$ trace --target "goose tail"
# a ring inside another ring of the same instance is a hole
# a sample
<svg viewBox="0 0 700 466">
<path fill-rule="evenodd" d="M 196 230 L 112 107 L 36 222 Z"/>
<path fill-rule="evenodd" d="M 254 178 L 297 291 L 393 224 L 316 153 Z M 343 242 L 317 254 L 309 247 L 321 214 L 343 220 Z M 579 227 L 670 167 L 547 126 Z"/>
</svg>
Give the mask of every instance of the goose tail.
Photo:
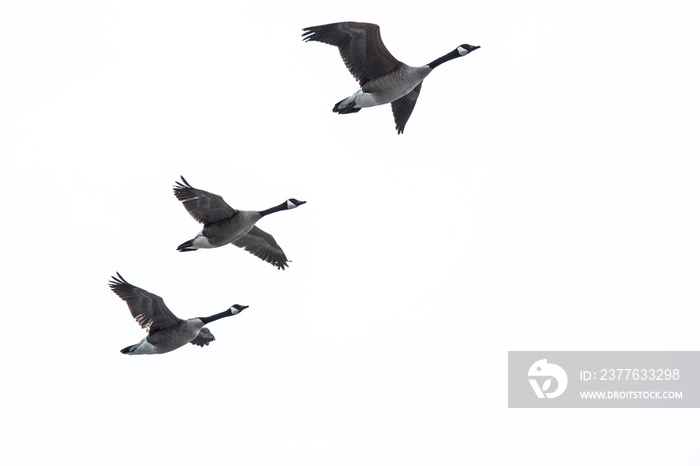
<svg viewBox="0 0 700 466">
<path fill-rule="evenodd" d="M 183 243 L 177 247 L 177 250 L 181 252 L 195 251 L 198 248 L 193 248 L 194 242 L 194 240 L 190 240 Z"/>
<path fill-rule="evenodd" d="M 138 346 L 138 344 L 135 344 L 121 349 L 121 353 L 124 354 L 132 354 Z"/>
<path fill-rule="evenodd" d="M 357 96 L 360 91 L 336 103 L 333 109 L 333 112 L 341 114 L 355 113 L 360 111 L 362 109 L 355 106 Z"/>
</svg>

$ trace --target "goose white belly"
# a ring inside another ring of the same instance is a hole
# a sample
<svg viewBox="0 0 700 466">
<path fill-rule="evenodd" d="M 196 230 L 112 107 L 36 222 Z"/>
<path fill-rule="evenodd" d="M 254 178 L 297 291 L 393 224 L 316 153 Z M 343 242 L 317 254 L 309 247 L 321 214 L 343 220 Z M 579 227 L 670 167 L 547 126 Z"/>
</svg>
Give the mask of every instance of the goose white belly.
<svg viewBox="0 0 700 466">
<path fill-rule="evenodd" d="M 192 241 L 192 246 L 197 249 L 206 248 L 213 248 L 217 246 L 215 246 L 211 244 L 206 236 L 204 236 L 202 232 L 201 232 L 196 235 L 196 236 Z"/>
<path fill-rule="evenodd" d="M 355 93 L 354 97 L 355 107 L 361 108 L 365 108 L 384 104 L 392 102 L 406 94 L 406 93 L 394 95 L 386 93 L 382 94 L 378 93 L 365 93 L 360 89 Z"/>
<path fill-rule="evenodd" d="M 162 353 L 156 347 L 147 341 L 147 337 L 144 337 L 136 346 L 133 351 L 126 354 L 136 355 L 143 354 L 157 354 Z"/>
</svg>

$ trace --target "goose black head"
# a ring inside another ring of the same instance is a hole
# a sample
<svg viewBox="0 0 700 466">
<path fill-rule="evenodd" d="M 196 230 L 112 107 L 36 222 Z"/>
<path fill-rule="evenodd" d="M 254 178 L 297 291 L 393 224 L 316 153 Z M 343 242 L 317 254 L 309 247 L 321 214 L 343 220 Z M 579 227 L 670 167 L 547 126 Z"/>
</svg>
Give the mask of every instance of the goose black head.
<svg viewBox="0 0 700 466">
<path fill-rule="evenodd" d="M 287 200 L 287 209 L 292 209 L 297 207 L 306 203 L 306 201 L 300 201 L 293 198 L 291 198 Z"/>
<path fill-rule="evenodd" d="M 232 315 L 235 315 L 239 313 L 243 310 L 249 307 L 250 306 L 244 305 L 235 304 L 229 308 L 229 311 L 231 311 Z"/>
<path fill-rule="evenodd" d="M 458 47 L 457 48 L 458 51 L 460 56 L 464 56 L 475 50 L 480 48 L 480 46 L 474 46 L 467 44 L 463 44 Z"/>
</svg>

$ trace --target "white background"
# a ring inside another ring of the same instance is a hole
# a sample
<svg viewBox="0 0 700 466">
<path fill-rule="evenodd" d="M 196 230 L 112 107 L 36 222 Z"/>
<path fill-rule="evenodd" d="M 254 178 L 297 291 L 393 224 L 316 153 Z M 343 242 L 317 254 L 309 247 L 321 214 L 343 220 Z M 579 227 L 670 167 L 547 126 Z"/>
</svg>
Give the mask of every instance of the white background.
<svg viewBox="0 0 700 466">
<path fill-rule="evenodd" d="M 696 410 L 516 410 L 507 408 L 507 350 L 697 350 L 700 260 L 699 30 L 694 2 L 521 2 L 327 2 L 25 1 L 0 5 L 1 303 L 3 333 L 0 432 L 0 461 L 8 465 L 242 464 L 247 465 L 528 464 L 697 464 L 698 423 Z M 301 42 L 302 27 L 349 20 L 378 23 L 389 51 L 409 65 L 422 65 L 466 42 L 483 48 L 442 66 L 428 77 L 404 135 L 397 136 L 389 106 L 338 116 L 332 105 L 358 88 L 333 46 Z M 259 227 L 273 234 L 293 263 L 283 272 L 232 246 L 180 255 L 174 249 L 201 229 L 172 194 L 172 184 L 182 174 L 195 186 L 221 195 L 236 209 L 265 209 L 294 196 L 306 205 L 262 219 Z M 178 317 L 207 316 L 239 303 L 251 306 L 240 315 L 210 325 L 218 341 L 206 348 L 188 346 L 167 355 L 128 357 L 118 351 L 145 336 L 106 282 L 116 270 L 132 283 L 160 295 Z"/>
</svg>

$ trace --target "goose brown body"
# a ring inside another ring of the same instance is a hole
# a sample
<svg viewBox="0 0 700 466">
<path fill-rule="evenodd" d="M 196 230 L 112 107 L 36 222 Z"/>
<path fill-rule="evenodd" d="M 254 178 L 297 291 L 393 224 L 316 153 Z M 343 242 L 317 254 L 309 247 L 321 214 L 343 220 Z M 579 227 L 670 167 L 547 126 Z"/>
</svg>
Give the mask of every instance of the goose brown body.
<svg viewBox="0 0 700 466">
<path fill-rule="evenodd" d="M 113 292 L 127 303 L 132 316 L 140 326 L 148 331 L 148 335 L 138 343 L 122 349 L 122 353 L 131 355 L 144 354 L 160 354 L 169 352 L 179 348 L 189 343 L 199 346 L 206 346 L 215 339 L 213 335 L 205 325 L 216 320 L 238 314 L 249 306 L 235 304 L 225 311 L 208 317 L 200 317 L 184 320 L 175 316 L 166 305 L 161 297 L 129 283 L 118 273 L 116 277 L 112 275 L 109 285 Z"/>
<path fill-rule="evenodd" d="M 414 108 L 421 90 L 422 82 L 434 68 L 447 61 L 463 56 L 481 47 L 463 44 L 451 52 L 424 66 L 416 67 L 409 66 L 395 58 L 385 46 L 380 35 L 379 27 L 375 24 L 359 22 L 341 22 L 304 28 L 303 41 L 317 41 L 338 47 L 341 56 L 347 68 L 359 83 L 360 89 L 350 96 L 340 101 L 334 106 L 333 111 L 341 114 L 358 112 L 362 108 L 391 103 L 397 132 L 401 135 Z"/>
<path fill-rule="evenodd" d="M 202 230 L 194 238 L 179 245 L 177 249 L 182 252 L 194 251 L 201 248 L 209 249 L 231 244 L 244 249 L 259 258 L 271 264 L 279 269 L 283 269 L 288 266 L 288 260 L 284 252 L 272 236 L 259 228 L 255 225 L 261 218 L 272 213 L 295 208 L 305 203 L 292 198 L 272 208 L 260 211 L 243 211 L 232 208 L 218 195 L 191 186 L 182 176 L 180 181 L 176 182 L 173 190 L 177 199 L 181 201 L 186 209 L 195 220 L 204 225 Z"/>
</svg>

